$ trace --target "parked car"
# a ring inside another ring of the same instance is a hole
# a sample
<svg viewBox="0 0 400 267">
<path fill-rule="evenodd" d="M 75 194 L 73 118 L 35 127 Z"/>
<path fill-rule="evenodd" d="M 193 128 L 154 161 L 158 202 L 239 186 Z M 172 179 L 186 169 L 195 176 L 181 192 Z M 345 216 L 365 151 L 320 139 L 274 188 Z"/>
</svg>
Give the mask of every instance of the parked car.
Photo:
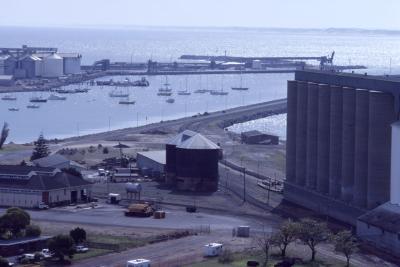
<svg viewBox="0 0 400 267">
<path fill-rule="evenodd" d="M 85 253 L 90 249 L 81 245 L 77 245 L 75 248 L 76 252 L 79 253 Z"/>
<path fill-rule="evenodd" d="M 37 208 L 41 210 L 49 209 L 49 206 L 46 204 L 42 202 L 38 204 Z"/>
<path fill-rule="evenodd" d="M 39 253 L 44 257 L 42 258 L 47 259 L 53 257 L 53 253 L 51 253 L 49 249 L 41 249 L 43 250 Z"/>
</svg>

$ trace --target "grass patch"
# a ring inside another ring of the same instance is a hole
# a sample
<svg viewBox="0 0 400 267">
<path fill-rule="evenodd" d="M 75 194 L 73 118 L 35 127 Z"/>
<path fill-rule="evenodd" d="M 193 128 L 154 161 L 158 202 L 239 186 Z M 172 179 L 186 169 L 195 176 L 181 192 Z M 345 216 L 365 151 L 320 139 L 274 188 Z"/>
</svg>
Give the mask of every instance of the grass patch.
<svg viewBox="0 0 400 267">
<path fill-rule="evenodd" d="M 114 251 L 104 249 L 91 248 L 88 252 L 84 253 L 80 253 L 74 254 L 73 261 L 77 261 L 90 258 L 99 256 L 107 254 L 112 252 Z"/>
<path fill-rule="evenodd" d="M 88 239 L 89 242 L 104 244 L 114 245 L 119 247 L 119 250 L 122 250 L 141 246 L 146 245 L 147 241 L 143 239 L 133 238 L 125 236 L 100 235 L 99 234 L 91 236 L 89 236 Z"/>
</svg>

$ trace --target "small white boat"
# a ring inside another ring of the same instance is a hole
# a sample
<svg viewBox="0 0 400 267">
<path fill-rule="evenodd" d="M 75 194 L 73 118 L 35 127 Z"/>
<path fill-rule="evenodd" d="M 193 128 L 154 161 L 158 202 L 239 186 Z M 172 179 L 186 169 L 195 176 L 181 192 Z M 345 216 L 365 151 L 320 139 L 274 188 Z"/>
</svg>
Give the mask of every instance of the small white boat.
<svg viewBox="0 0 400 267">
<path fill-rule="evenodd" d="M 78 88 L 73 91 L 76 93 L 86 93 L 91 89 L 85 88 Z"/>
<path fill-rule="evenodd" d="M 48 98 L 48 100 L 65 100 L 68 99 L 64 96 L 60 96 L 53 94 L 51 94 Z"/>
<path fill-rule="evenodd" d="M 185 91 L 178 91 L 178 95 L 186 95 L 184 96 L 188 95 L 191 95 L 191 92 Z"/>
<path fill-rule="evenodd" d="M 168 103 L 172 103 L 171 104 L 175 102 L 175 99 L 171 98 L 169 98 L 165 101 Z"/>
<path fill-rule="evenodd" d="M 203 89 L 197 89 L 199 90 L 195 90 L 194 93 L 199 94 L 203 94 L 209 92 L 209 90 Z"/>
<path fill-rule="evenodd" d="M 210 91 L 210 94 L 213 95 L 220 95 L 218 96 L 228 95 L 228 92 L 226 92 L 222 90 L 218 91 L 219 90 L 214 90 Z"/>
<path fill-rule="evenodd" d="M 13 111 L 19 111 L 19 108 L 10 108 L 7 110 L 15 112 Z"/>
<path fill-rule="evenodd" d="M 130 105 L 132 105 L 136 103 L 135 101 L 126 100 L 123 100 L 119 101 L 119 104 Z"/>
<path fill-rule="evenodd" d="M 10 95 L 6 95 L 4 96 L 0 99 L 7 101 L 13 101 L 17 100 L 17 97 Z"/>
<path fill-rule="evenodd" d="M 160 92 L 156 94 L 159 96 L 171 96 L 172 94 L 172 92 Z"/>
<path fill-rule="evenodd" d="M 37 109 L 41 107 L 39 105 L 31 104 L 26 106 L 28 107 L 26 108 L 33 109 Z"/>
<path fill-rule="evenodd" d="M 41 97 L 32 97 L 30 100 L 30 102 L 35 103 L 43 103 L 47 102 L 47 99 L 45 99 Z"/>
<path fill-rule="evenodd" d="M 128 93 L 116 92 L 110 92 L 109 95 L 110 97 L 114 97 L 114 98 L 118 97 L 123 98 L 129 97 L 129 94 Z"/>
</svg>

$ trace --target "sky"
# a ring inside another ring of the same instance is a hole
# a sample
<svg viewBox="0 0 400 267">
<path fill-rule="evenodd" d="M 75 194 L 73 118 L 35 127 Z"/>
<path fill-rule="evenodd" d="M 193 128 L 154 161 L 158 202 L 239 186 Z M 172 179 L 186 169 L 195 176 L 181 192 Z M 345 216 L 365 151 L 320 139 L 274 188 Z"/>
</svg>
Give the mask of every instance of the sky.
<svg viewBox="0 0 400 267">
<path fill-rule="evenodd" d="M 400 0 L 0 0 L 0 26 L 35 26 L 58 27 L 112 26 L 171 26 L 194 27 L 229 27 L 294 28 L 354 28 L 377 29 L 400 30 Z"/>
</svg>

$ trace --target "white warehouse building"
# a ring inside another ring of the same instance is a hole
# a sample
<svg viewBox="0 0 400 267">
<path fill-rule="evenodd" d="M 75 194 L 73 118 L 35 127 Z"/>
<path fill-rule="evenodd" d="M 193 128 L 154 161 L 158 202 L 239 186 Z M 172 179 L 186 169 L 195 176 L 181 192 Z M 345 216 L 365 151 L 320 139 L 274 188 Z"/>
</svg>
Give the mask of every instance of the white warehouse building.
<svg viewBox="0 0 400 267">
<path fill-rule="evenodd" d="M 80 177 L 56 168 L 49 168 L 28 166 L 10 165 L 0 165 L 0 206 L 14 206 L 26 208 L 33 208 L 38 207 L 41 202 L 50 206 L 64 205 L 89 200 L 92 184 Z"/>
</svg>

